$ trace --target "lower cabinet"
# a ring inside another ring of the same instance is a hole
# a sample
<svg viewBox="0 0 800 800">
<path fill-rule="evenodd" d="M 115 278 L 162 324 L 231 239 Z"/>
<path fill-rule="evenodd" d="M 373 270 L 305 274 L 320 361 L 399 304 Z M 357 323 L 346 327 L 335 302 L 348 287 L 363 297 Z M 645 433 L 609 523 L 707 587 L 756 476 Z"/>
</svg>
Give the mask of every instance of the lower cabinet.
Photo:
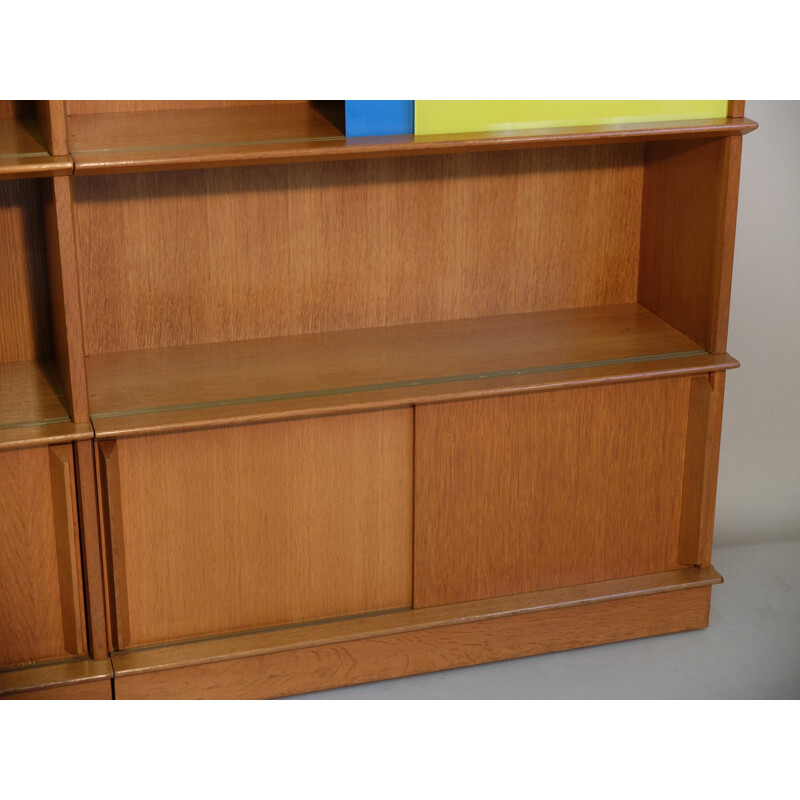
<svg viewBox="0 0 800 800">
<path fill-rule="evenodd" d="M 106 534 L 111 553 L 110 587 L 116 649 L 405 607 L 412 604 L 413 410 L 392 410 L 122 439 L 98 444 Z"/>
<path fill-rule="evenodd" d="M 86 653 L 86 644 L 80 552 L 72 447 L 68 443 L 0 452 L 0 669 L 43 662 L 69 659 Z"/>
<path fill-rule="evenodd" d="M 635 382 L 423 406 L 416 409 L 414 607 L 418 608 L 575 585 L 679 569 L 682 502 L 692 381 L 708 382 L 707 376 Z"/>
</svg>

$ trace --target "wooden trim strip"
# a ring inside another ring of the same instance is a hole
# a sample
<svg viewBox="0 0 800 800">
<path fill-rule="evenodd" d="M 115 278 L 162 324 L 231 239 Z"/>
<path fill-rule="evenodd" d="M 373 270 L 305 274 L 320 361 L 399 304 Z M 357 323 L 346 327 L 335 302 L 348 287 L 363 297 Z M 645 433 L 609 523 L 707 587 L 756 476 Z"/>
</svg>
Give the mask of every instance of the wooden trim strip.
<svg viewBox="0 0 800 800">
<path fill-rule="evenodd" d="M 689 415 L 679 541 L 679 562 L 691 565 L 708 566 L 710 562 L 713 534 L 724 388 L 724 373 L 713 373 L 708 376 L 693 377 L 690 390 Z"/>
<path fill-rule="evenodd" d="M 91 655 L 94 659 L 106 659 L 108 655 L 108 645 L 102 552 L 100 537 L 96 475 L 93 443 L 88 441 L 74 443 L 76 470 L 76 483 L 82 540 L 84 571 L 84 585 L 89 646 Z"/>
<path fill-rule="evenodd" d="M 491 617 L 475 621 L 349 640 L 338 643 L 272 652 L 263 655 L 148 672 L 115 674 L 115 695 L 117 699 L 204 698 L 236 699 L 277 697 L 349 685 L 624 640 L 702 628 L 708 624 L 711 587 L 707 585 L 673 591 L 609 599 L 589 604 L 553 607 L 535 612 Z"/>
<path fill-rule="evenodd" d="M 66 103 L 62 100 L 41 100 L 35 101 L 36 117 L 38 125 L 48 151 L 51 155 L 60 156 L 69 154 L 66 124 Z"/>
<path fill-rule="evenodd" d="M 16 693 L 71 685 L 89 681 L 95 681 L 112 678 L 113 672 L 112 664 L 108 659 L 96 661 L 85 659 L 26 667 L 0 672 L 0 697 Z"/>
<path fill-rule="evenodd" d="M 60 589 L 61 611 L 65 649 L 70 653 L 83 654 L 82 630 L 83 626 L 81 611 L 82 596 L 79 577 L 80 562 L 76 555 L 76 532 L 74 524 L 75 513 L 72 496 L 71 463 L 72 452 L 69 445 L 64 444 L 49 447 L 49 457 L 58 572 Z"/>
<path fill-rule="evenodd" d="M 743 118 L 745 111 L 745 100 L 728 100 L 728 118 Z"/>
<path fill-rule="evenodd" d="M 565 127 L 514 132 L 500 136 L 496 132 L 476 133 L 347 138 L 341 135 L 310 137 L 271 137 L 267 129 L 259 139 L 228 142 L 210 141 L 196 144 L 170 143 L 137 143 L 132 139 L 123 147 L 104 147 L 100 126 L 107 123 L 98 117 L 116 115 L 82 115 L 71 119 L 72 153 L 75 163 L 75 175 L 108 174 L 148 171 L 255 165 L 259 164 L 397 157 L 562 146 L 579 146 L 618 142 L 633 142 L 707 137 L 740 136 L 758 128 L 756 123 L 747 119 L 687 120 L 672 124 L 659 122 L 596 126 Z M 143 112 L 126 116 L 152 121 L 156 115 L 175 112 Z M 83 128 L 92 131 L 88 139 Z"/>
<path fill-rule="evenodd" d="M 0 452 L 7 450 L 93 439 L 94 431 L 90 423 L 76 424 L 65 418 L 51 421 L 31 421 L 30 423 L 16 424 L 7 428 L 0 426 Z"/>
<path fill-rule="evenodd" d="M 100 491 L 102 499 L 105 536 L 108 543 L 106 553 L 110 563 L 107 568 L 108 590 L 112 606 L 110 618 L 114 646 L 118 649 L 124 649 L 130 640 L 124 542 L 122 528 L 121 490 L 120 486 L 118 456 L 116 441 L 99 442 L 98 446 L 101 483 Z"/>
<path fill-rule="evenodd" d="M 301 648 L 317 647 L 350 641 L 418 631 L 523 614 L 528 614 L 711 585 L 722 582 L 722 577 L 712 568 L 702 569 L 691 568 L 681 570 L 490 599 L 415 610 L 404 610 L 312 624 L 289 626 L 271 630 L 168 645 L 111 654 L 116 676 L 251 657 Z"/>
</svg>

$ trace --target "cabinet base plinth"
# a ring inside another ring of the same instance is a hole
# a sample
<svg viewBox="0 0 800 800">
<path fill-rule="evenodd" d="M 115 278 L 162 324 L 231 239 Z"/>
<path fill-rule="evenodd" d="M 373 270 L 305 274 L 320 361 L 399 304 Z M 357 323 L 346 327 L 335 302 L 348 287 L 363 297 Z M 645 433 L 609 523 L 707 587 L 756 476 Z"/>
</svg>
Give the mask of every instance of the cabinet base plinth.
<svg viewBox="0 0 800 800">
<path fill-rule="evenodd" d="M 712 584 L 722 582 L 716 570 L 691 568 L 674 572 L 429 609 L 404 611 L 369 618 L 326 623 L 200 643 L 189 643 L 112 655 L 115 671 L 115 695 L 117 699 L 202 698 L 237 699 L 273 698 L 381 680 L 707 627 Z"/>
<path fill-rule="evenodd" d="M 112 668 L 109 660 L 97 660 L 84 659 L 59 663 L 36 665 L 6 671 L 0 674 L 0 699 L 31 699 L 52 700 L 73 699 L 77 700 L 112 699 Z"/>
</svg>

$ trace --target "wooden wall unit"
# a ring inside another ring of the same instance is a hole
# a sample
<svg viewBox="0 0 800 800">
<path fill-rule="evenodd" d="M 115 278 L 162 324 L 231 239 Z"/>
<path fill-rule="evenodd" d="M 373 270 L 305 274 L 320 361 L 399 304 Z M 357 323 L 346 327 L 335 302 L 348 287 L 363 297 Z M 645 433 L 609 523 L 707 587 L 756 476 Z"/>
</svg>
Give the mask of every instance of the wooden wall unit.
<svg viewBox="0 0 800 800">
<path fill-rule="evenodd" d="M 715 572 L 710 564 L 724 371 L 738 365 L 725 348 L 742 135 L 756 127 L 731 100 L 728 119 L 482 134 L 345 139 L 336 103 L 251 101 L 1 101 L 0 179 L 0 239 L 0 697 L 269 697 L 706 626 Z"/>
</svg>

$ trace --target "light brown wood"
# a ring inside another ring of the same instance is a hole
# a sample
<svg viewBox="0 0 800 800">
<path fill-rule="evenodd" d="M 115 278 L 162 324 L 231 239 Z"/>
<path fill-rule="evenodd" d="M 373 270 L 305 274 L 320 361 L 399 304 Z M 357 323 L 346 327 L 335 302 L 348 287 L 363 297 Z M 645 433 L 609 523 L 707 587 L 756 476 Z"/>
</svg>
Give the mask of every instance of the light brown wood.
<svg viewBox="0 0 800 800">
<path fill-rule="evenodd" d="M 258 656 L 130 675 L 116 673 L 115 692 L 117 699 L 201 698 L 234 699 L 276 697 L 416 674 L 648 636 L 707 627 L 711 587 L 698 588 L 620 599 L 523 614 L 506 615 L 490 619 L 320 646 L 305 647 Z"/>
<path fill-rule="evenodd" d="M 110 700 L 112 668 L 110 660 L 73 659 L 65 662 L 0 671 L 0 699 L 93 699 L 95 695 L 106 696 Z"/>
<path fill-rule="evenodd" d="M 80 303 L 74 234 L 71 183 L 69 178 L 57 177 L 42 184 L 42 195 L 47 253 L 55 355 L 72 419 L 78 423 L 88 422 L 89 418 Z"/>
<path fill-rule="evenodd" d="M 108 645 L 104 580 L 103 556 L 98 509 L 98 497 L 93 444 L 87 440 L 74 443 L 76 474 L 76 488 L 80 517 L 87 625 L 89 651 L 93 659 L 105 659 L 108 655 Z"/>
<path fill-rule="evenodd" d="M 111 488 L 110 507 L 119 509 L 121 523 L 111 522 L 111 542 L 123 541 L 129 637 L 122 647 L 403 607 L 411 605 L 412 489 L 412 410 L 397 410 L 200 432 L 118 440 L 114 446 L 115 462 L 107 462 L 105 482 L 111 474 L 119 489 Z M 121 572 L 114 548 L 115 586 Z"/>
<path fill-rule="evenodd" d="M 84 624 L 82 580 L 75 486 L 71 445 L 62 444 L 50 447 L 50 469 L 58 571 L 61 600 L 61 612 L 65 650 L 76 655 L 85 652 L 83 637 Z"/>
<path fill-rule="evenodd" d="M 602 144 L 610 142 L 735 135 L 757 128 L 753 121 L 728 119 L 553 128 L 522 131 L 417 136 L 413 135 L 344 138 L 340 107 L 303 101 L 291 103 L 261 104 L 253 107 L 147 110 L 158 106 L 144 106 L 139 112 L 82 114 L 69 117 L 70 144 L 77 174 L 186 169 L 201 167 L 392 157 Z M 116 108 L 135 109 L 137 105 L 124 104 Z M 74 114 L 75 105 L 70 101 L 67 113 Z M 113 106 L 100 106 L 101 110 L 113 110 Z"/>
<path fill-rule="evenodd" d="M 53 156 L 48 151 L 46 141 L 33 117 L 0 118 L 0 180 L 21 178 L 71 174 L 73 170 L 73 162 L 71 157 L 65 154 Z"/>
<path fill-rule="evenodd" d="M 65 102 L 57 100 L 36 101 L 36 120 L 46 148 L 51 155 L 67 155 L 69 151 L 67 136 Z"/>
<path fill-rule="evenodd" d="M 636 301 L 643 149 L 638 145 L 574 149 L 452 156 L 406 162 L 395 160 L 85 178 L 75 181 L 77 239 L 87 354 L 475 317 Z"/>
<path fill-rule="evenodd" d="M 67 529 L 70 521 L 55 518 L 64 508 L 54 509 L 49 447 L 39 447 L 0 453 L 0 587 L 0 667 L 68 657 L 71 643 L 65 642 L 58 555 L 56 541 L 57 531 Z"/>
<path fill-rule="evenodd" d="M 131 640 L 129 611 L 126 550 L 123 535 L 123 515 L 121 503 L 122 492 L 120 482 L 119 454 L 116 441 L 98 443 L 96 453 L 98 489 L 101 495 L 102 531 L 105 545 L 102 554 L 105 561 L 104 572 L 106 583 L 106 607 L 108 611 L 109 635 L 111 646 L 122 649 L 128 646 Z M 149 502 L 146 492 L 137 502 L 143 506 Z"/>
<path fill-rule="evenodd" d="M 643 205 L 639 302 L 712 353 L 724 353 L 726 345 L 741 149 L 741 136 L 697 142 L 662 142 L 649 144 L 646 151 Z"/>
<path fill-rule="evenodd" d="M 54 361 L 44 360 L 0 364 L 0 451 L 22 447 L 56 443 L 93 438 L 93 429 L 89 423 L 77 424 L 71 423 L 65 403 L 63 390 Z"/>
<path fill-rule="evenodd" d="M 686 469 L 684 477 L 679 558 L 681 563 L 703 566 L 710 565 L 714 520 L 724 389 L 724 374 L 711 374 L 707 376 L 698 376 L 692 379 L 686 452 Z"/>
<path fill-rule="evenodd" d="M 415 412 L 415 533 L 414 608 L 676 569 L 690 378 L 671 379 L 418 407 Z"/>
<path fill-rule="evenodd" d="M 164 111 L 181 111 L 193 109 L 232 108 L 238 108 L 250 106 L 261 106 L 282 103 L 294 103 L 301 104 L 309 101 L 251 100 L 66 100 L 67 114 L 72 115 L 143 112 Z"/>
<path fill-rule="evenodd" d="M 714 568 L 684 568 L 671 572 L 594 583 L 422 609 L 407 609 L 293 626 L 144 648 L 114 654 L 115 673 L 120 676 L 262 655 L 294 649 L 319 646 L 480 621 L 512 615 L 543 611 L 712 585 L 722 582 L 722 578 Z"/>
<path fill-rule="evenodd" d="M 0 321 L 0 363 L 46 358 L 52 352 L 47 291 L 46 259 L 42 238 L 42 215 L 37 183 L 33 181 L 2 181 L 0 185 Z"/>
<path fill-rule="evenodd" d="M 261 340 L 106 354 L 88 358 L 92 419 L 99 438 L 297 416 L 492 394 L 677 372 L 735 367 L 736 361 L 708 356 L 691 341 L 636 304 L 519 315 L 308 335 Z"/>
</svg>

